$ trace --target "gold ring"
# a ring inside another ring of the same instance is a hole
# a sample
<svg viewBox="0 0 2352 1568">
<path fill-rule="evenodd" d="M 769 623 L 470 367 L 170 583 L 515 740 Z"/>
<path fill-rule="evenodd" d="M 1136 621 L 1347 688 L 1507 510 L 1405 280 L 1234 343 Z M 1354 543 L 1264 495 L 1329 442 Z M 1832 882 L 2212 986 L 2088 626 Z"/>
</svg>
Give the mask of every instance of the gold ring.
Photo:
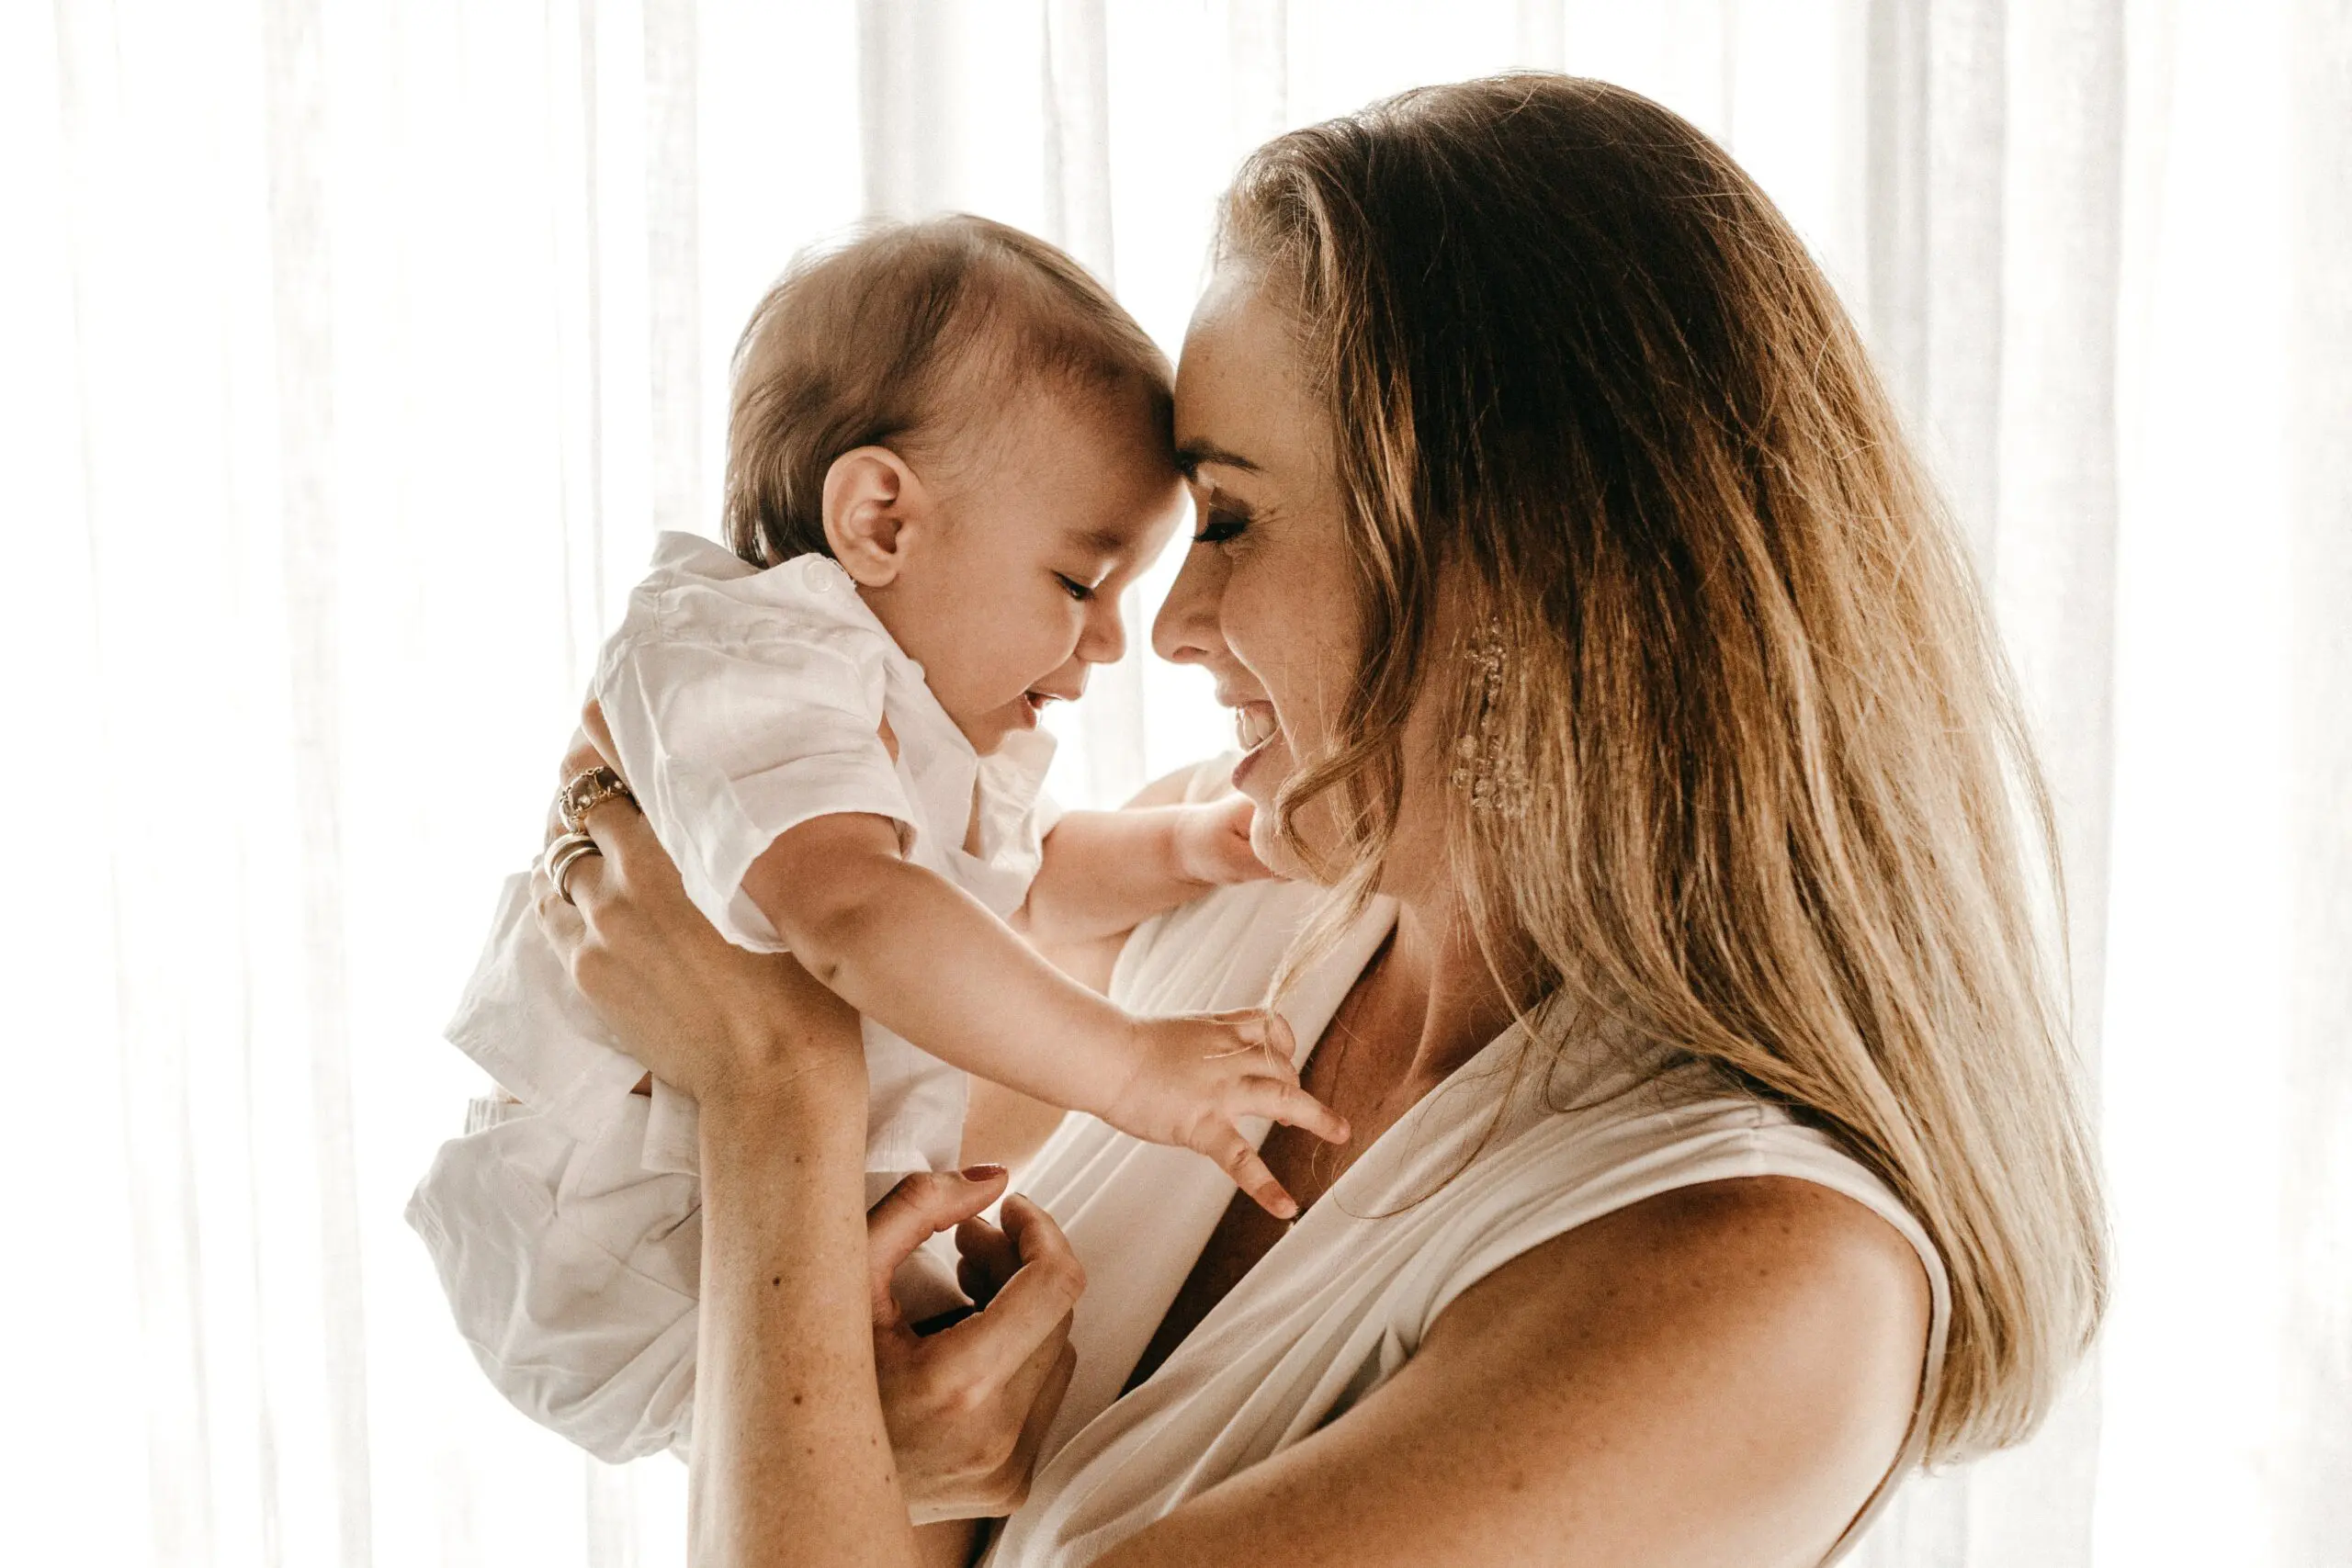
<svg viewBox="0 0 2352 1568">
<path fill-rule="evenodd" d="M 602 853 L 594 840 L 586 834 L 575 832 L 566 834 L 550 843 L 545 854 L 545 863 L 548 874 L 559 894 L 568 905 L 575 902 L 568 888 L 568 875 L 581 859 Z"/>
<path fill-rule="evenodd" d="M 585 832 L 585 817 L 596 807 L 615 799 L 625 799 L 634 803 L 636 798 L 628 784 L 615 770 L 604 764 L 573 775 L 560 790 L 556 805 L 562 822 L 574 833 Z"/>
</svg>

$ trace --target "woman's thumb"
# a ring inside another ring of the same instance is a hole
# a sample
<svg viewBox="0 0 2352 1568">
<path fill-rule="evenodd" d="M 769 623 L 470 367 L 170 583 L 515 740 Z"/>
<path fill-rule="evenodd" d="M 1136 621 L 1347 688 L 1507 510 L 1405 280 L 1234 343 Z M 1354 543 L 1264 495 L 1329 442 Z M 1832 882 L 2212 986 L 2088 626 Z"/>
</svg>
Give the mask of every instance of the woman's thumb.
<svg viewBox="0 0 2352 1568">
<path fill-rule="evenodd" d="M 1002 1165 L 978 1165 L 958 1172 L 915 1172 L 903 1179 L 867 1213 L 870 1275 L 877 1316 L 882 1315 L 890 1293 L 890 1282 L 899 1269 L 933 1234 L 952 1228 L 982 1212 L 1002 1193 L 1008 1173 Z"/>
</svg>

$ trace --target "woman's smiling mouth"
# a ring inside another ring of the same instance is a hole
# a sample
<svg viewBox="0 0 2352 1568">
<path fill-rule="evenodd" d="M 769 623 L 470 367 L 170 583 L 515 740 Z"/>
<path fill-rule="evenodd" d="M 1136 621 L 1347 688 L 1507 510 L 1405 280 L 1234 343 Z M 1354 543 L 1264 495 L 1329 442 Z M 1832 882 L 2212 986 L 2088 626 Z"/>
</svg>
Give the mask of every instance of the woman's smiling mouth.
<svg viewBox="0 0 2352 1568">
<path fill-rule="evenodd" d="M 1254 751 L 1277 733 L 1278 728 L 1273 708 L 1270 703 L 1258 702 L 1240 705 L 1234 709 L 1234 721 L 1238 743 L 1245 752 Z"/>
<path fill-rule="evenodd" d="M 1259 699 L 1237 705 L 1234 709 L 1235 737 L 1243 752 L 1230 774 L 1233 786 L 1248 794 L 1250 781 L 1283 734 L 1272 703 Z M 1267 799 L 1271 795 L 1252 798 Z"/>
</svg>

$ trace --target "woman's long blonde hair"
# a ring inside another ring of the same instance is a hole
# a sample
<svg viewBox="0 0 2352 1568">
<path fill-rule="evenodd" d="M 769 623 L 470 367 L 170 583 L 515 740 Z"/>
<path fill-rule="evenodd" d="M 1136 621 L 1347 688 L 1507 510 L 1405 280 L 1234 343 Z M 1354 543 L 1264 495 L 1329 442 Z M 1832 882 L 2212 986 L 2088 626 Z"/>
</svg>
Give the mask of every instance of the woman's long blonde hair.
<svg viewBox="0 0 2352 1568">
<path fill-rule="evenodd" d="M 1931 1461 L 2015 1443 L 2034 1429 L 2096 1329 L 2106 1295 L 2102 1200 L 2035 891 L 2056 885 L 2049 808 L 2012 686 L 1968 561 L 1832 288 L 1779 211 L 1724 151 L 1682 118 L 1634 94 L 1600 83 L 1531 73 L 1419 90 L 1276 140 L 1251 156 L 1225 201 L 1221 253 L 1287 288 L 1332 423 L 1369 658 L 1332 750 L 1283 792 L 1284 832 L 1307 799 L 1326 795 L 1342 827 L 1341 908 L 1365 897 L 1397 822 L 1407 715 L 1424 687 L 1452 696 L 1448 848 L 1482 947 L 1535 955 L 1534 996 L 1666 1043 L 1826 1132 L 1889 1184 L 1939 1247 L 1953 1291 L 1948 1360 L 1927 1417 Z"/>
</svg>

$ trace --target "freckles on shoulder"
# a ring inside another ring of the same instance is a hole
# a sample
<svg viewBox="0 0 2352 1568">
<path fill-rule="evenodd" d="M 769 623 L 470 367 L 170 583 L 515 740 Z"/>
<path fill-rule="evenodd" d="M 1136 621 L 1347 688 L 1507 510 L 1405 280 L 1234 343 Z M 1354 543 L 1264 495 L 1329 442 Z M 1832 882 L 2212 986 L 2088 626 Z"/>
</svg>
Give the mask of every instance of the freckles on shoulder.
<svg viewBox="0 0 2352 1568">
<path fill-rule="evenodd" d="M 1778 1449 L 1784 1462 L 1825 1477 L 1861 1478 L 1866 1491 L 1900 1452 L 1917 1408 L 1933 1310 L 1931 1286 L 1917 1251 L 1899 1230 L 1859 1202 L 1802 1178 L 1770 1176 L 1717 1181 L 1668 1191 L 1600 1218 L 1523 1253 L 1456 1298 L 1434 1325 L 1423 1351 L 1446 1344 L 1449 1359 L 1498 1370 L 1509 1365 L 1522 1388 L 1589 1431 L 1593 1422 L 1631 1436 L 1623 1421 L 1663 1438 L 1671 1427 L 1727 1437 L 1737 1427 Z"/>
<path fill-rule="evenodd" d="M 1876 1471 L 1892 1461 L 1908 1432 L 1917 1402 L 1933 1314 L 1932 1288 L 1919 1254 L 1900 1230 L 1864 1205 L 1827 1187 L 1794 1177 L 1770 1176 L 1704 1184 L 1657 1198 L 1654 1240 L 1681 1256 L 1695 1320 L 1715 1325 L 1723 1373 L 1760 1408 L 1777 1408 L 1801 1422 L 1822 1446 L 1822 1455 Z"/>
</svg>

